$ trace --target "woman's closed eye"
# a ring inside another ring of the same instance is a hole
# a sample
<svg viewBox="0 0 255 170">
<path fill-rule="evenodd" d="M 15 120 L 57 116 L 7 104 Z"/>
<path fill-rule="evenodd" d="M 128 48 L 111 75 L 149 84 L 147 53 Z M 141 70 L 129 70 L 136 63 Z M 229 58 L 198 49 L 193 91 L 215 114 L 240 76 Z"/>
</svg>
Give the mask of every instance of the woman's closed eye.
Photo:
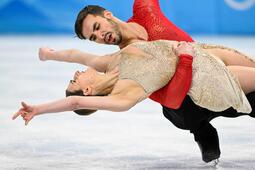
<svg viewBox="0 0 255 170">
<path fill-rule="evenodd" d="M 70 80 L 71 85 L 72 84 L 76 82 L 75 80 Z"/>
</svg>

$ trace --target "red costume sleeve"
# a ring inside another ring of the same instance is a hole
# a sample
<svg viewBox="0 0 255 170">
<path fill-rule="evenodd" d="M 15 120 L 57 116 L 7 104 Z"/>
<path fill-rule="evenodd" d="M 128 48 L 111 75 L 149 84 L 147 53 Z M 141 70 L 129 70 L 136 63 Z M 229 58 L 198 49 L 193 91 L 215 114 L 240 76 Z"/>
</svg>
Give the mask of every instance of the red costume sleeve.
<svg viewBox="0 0 255 170">
<path fill-rule="evenodd" d="M 149 39 L 147 40 L 151 41 L 161 39 L 169 40 L 184 41 L 193 42 L 193 39 L 186 33 L 175 25 L 169 20 L 165 17 L 160 8 L 159 4 L 159 0 L 135 0 L 133 8 L 133 16 L 127 22 L 134 22 L 144 27 L 148 33 Z M 170 108 L 178 108 L 181 104 L 189 89 L 192 79 L 192 59 L 188 59 L 185 57 L 180 57 L 179 63 L 177 66 L 176 71 L 172 79 L 164 88 L 157 91 L 152 94 L 150 98 Z"/>
<path fill-rule="evenodd" d="M 178 109 L 182 103 L 182 102 L 186 95 L 189 90 L 191 83 L 191 81 L 186 81 L 192 79 L 192 63 L 193 57 L 189 55 L 185 54 L 183 54 L 179 56 L 179 61 L 178 66 L 172 79 L 171 80 L 167 85 L 155 92 L 150 95 L 150 99 L 151 99 L 169 108 Z M 180 86 L 176 86 L 177 83 Z M 176 83 L 171 83 L 171 82 L 175 82 Z"/>
</svg>

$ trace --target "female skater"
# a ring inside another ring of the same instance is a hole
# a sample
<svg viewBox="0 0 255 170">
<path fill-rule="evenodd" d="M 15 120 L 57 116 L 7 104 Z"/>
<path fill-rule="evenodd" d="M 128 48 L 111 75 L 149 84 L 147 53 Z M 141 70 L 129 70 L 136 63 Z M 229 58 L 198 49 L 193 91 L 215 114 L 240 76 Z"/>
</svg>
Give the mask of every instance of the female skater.
<svg viewBox="0 0 255 170">
<path fill-rule="evenodd" d="M 22 102 L 22 107 L 13 117 L 13 119 L 21 115 L 27 124 L 34 116 L 45 113 L 60 112 L 73 110 L 86 109 L 120 111 L 128 110 L 136 104 L 150 96 L 150 94 L 167 84 L 174 74 L 178 58 L 174 52 L 173 48 L 181 47 L 182 43 L 174 41 L 159 40 L 150 42 L 138 41 L 124 48 L 114 55 L 110 55 L 105 58 L 106 63 L 99 67 L 105 66 L 106 74 L 101 74 L 91 67 L 87 71 L 80 73 L 76 73 L 74 81 L 71 81 L 67 90 L 71 92 L 82 92 L 84 96 L 71 96 L 64 99 L 45 104 L 30 106 Z M 213 111 L 222 111 L 232 107 L 239 112 L 247 113 L 251 113 L 251 108 L 244 93 L 249 93 L 255 90 L 255 67 L 255 63 L 250 59 L 238 52 L 233 50 L 217 46 L 212 46 L 203 44 L 189 43 L 194 51 L 193 58 L 193 67 L 192 84 L 188 94 L 195 104 Z M 229 53 L 235 55 L 239 55 L 240 63 L 248 66 L 225 66 L 232 63 L 225 54 Z"/>
<path fill-rule="evenodd" d="M 185 125 L 179 126 L 191 118 L 183 118 L 187 115 L 190 115 L 191 109 L 197 116 L 199 112 L 202 117 L 196 117 L 196 119 L 201 120 L 204 115 L 209 115 L 209 110 L 205 111 L 193 103 L 186 94 L 187 94 L 191 80 L 191 76 L 192 68 L 188 66 L 192 65 L 192 60 L 186 60 L 185 57 L 180 57 L 179 65 L 177 66 L 175 74 L 169 83 L 164 87 L 153 93 L 154 99 L 158 97 L 158 101 L 164 102 L 160 97 L 164 96 L 163 100 L 167 101 L 168 107 L 163 106 L 163 112 L 167 119 L 169 120 L 178 127 L 184 127 L 194 133 L 196 141 L 201 145 L 205 146 L 201 151 L 203 160 L 209 161 L 219 157 L 220 153 L 216 128 L 215 130 L 209 122 L 206 123 L 212 128 L 208 129 L 200 127 L 195 130 L 190 127 L 184 126 Z M 106 11 L 99 7 L 98 13 L 96 11 L 97 7 L 88 6 L 81 10 L 77 18 L 77 27 L 76 32 L 78 36 L 83 39 L 85 35 L 81 28 L 86 19 L 86 13 L 91 14 L 96 17 L 97 16 L 103 17 L 109 21 L 114 22 L 122 28 L 126 28 L 124 32 L 122 30 L 123 41 L 128 37 L 125 35 L 132 35 L 131 37 L 135 39 L 147 39 L 150 41 L 160 39 L 164 39 L 182 41 L 193 41 L 189 35 L 176 26 L 169 20 L 164 15 L 160 9 L 158 0 L 149 0 L 145 1 L 141 0 L 134 0 L 133 15 L 131 19 L 129 19 L 129 26 L 125 26 L 120 22 L 113 17 L 109 17 L 109 15 L 101 15 Z M 98 33 L 110 30 L 104 30 L 107 28 L 107 22 L 100 22 L 104 20 L 99 20 L 100 28 L 94 32 Z M 89 110 L 77 111 L 76 112 L 84 115 L 92 112 Z M 98 20 L 95 17 L 88 25 Z M 252 97 L 249 93 L 248 100 Z M 192 105 L 192 108 L 187 106 L 187 104 Z M 66 61 L 70 61 L 70 58 L 66 58 Z M 186 122 L 185 124 L 191 124 L 190 122 Z M 178 109 L 171 109 L 169 108 L 180 108 Z M 199 132 L 203 132 L 204 136 Z M 212 134 L 209 138 L 208 134 Z M 215 154 L 212 154 L 212 149 Z M 191 120 L 189 121 L 194 122 L 195 121 Z"/>
</svg>

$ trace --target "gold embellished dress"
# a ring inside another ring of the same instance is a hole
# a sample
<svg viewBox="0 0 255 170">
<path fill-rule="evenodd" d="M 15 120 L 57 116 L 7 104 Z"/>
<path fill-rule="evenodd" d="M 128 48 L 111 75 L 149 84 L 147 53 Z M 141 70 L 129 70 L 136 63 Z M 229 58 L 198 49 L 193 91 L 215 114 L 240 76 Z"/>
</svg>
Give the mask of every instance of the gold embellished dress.
<svg viewBox="0 0 255 170">
<path fill-rule="evenodd" d="M 192 83 L 188 94 L 195 104 L 213 111 L 219 112 L 225 110 L 230 107 L 232 107 L 239 112 L 246 113 L 251 113 L 251 107 L 236 77 L 230 72 L 222 61 L 216 57 L 208 53 L 203 49 L 211 47 L 216 48 L 218 47 L 204 44 L 195 43 L 191 43 L 195 51 L 195 55 L 193 56 L 192 73 Z M 127 49 L 130 46 L 137 48 L 143 51 L 146 55 L 129 55 L 123 52 L 121 55 L 119 63 L 120 72 L 119 79 L 130 79 L 135 81 L 142 86 L 148 95 L 161 88 L 169 82 L 173 76 L 178 62 L 178 56 L 175 55 L 171 41 L 165 40 L 156 40 L 158 41 L 145 42 L 143 41 L 134 43 L 126 47 Z"/>
</svg>

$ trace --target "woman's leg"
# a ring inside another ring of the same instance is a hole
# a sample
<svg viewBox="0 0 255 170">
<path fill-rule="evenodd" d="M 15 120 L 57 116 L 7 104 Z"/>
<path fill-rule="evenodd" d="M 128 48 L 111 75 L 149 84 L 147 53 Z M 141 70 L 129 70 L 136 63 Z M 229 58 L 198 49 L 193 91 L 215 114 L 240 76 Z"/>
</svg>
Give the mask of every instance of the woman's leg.
<svg viewBox="0 0 255 170">
<path fill-rule="evenodd" d="M 227 48 L 209 48 L 205 50 L 213 55 L 218 57 L 219 58 L 224 62 L 226 66 L 242 66 L 251 67 L 255 67 L 255 59 L 252 59 L 252 57 L 249 57 L 233 49 Z"/>
<path fill-rule="evenodd" d="M 255 91 L 255 68 L 242 66 L 227 66 L 227 67 L 238 79 L 244 93 L 247 94 L 251 92 Z"/>
</svg>

